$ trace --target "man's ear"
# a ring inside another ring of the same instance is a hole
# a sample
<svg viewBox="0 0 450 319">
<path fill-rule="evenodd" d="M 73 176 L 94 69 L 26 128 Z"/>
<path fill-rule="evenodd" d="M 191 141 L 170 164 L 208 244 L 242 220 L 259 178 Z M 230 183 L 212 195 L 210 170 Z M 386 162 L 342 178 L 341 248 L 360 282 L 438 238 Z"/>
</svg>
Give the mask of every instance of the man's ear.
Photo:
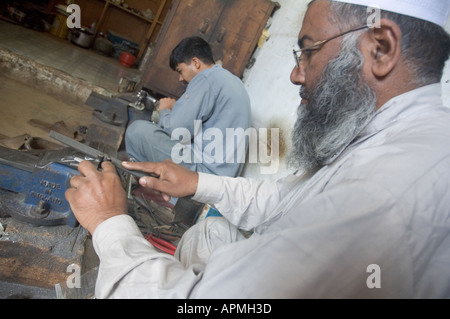
<svg viewBox="0 0 450 319">
<path fill-rule="evenodd" d="M 379 77 L 385 77 L 391 72 L 400 61 L 402 53 L 402 33 L 398 25 L 390 19 L 381 19 L 379 28 L 375 28 L 371 30 L 370 45 L 371 69 L 374 76 Z"/>
<path fill-rule="evenodd" d="M 192 62 L 192 64 L 195 68 L 195 69 L 199 70 L 201 68 L 202 62 L 196 57 L 195 56 L 192 60 L 191 64 Z"/>
</svg>

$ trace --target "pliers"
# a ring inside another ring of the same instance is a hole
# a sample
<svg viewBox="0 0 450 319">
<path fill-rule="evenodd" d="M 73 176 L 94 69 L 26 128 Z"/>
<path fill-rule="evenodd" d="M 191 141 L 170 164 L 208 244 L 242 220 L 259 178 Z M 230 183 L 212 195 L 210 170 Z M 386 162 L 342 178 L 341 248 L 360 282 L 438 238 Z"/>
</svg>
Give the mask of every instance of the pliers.
<svg viewBox="0 0 450 319">
<path fill-rule="evenodd" d="M 173 256 L 174 255 L 177 248 L 176 246 L 162 239 L 156 237 L 152 234 L 150 234 L 144 237 L 148 241 L 156 248 Z"/>
</svg>

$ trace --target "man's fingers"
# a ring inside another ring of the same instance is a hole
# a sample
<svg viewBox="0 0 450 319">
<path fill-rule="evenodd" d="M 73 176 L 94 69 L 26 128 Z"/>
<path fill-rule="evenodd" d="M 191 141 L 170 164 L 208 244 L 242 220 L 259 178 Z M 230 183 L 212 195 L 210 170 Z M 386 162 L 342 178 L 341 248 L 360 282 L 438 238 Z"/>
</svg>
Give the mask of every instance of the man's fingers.
<svg viewBox="0 0 450 319">
<path fill-rule="evenodd" d="M 185 196 L 195 194 L 198 182 L 198 174 L 167 159 L 160 163 L 152 163 L 126 162 L 122 164 L 126 169 L 140 171 L 158 176 L 158 178 L 148 176 L 140 178 L 139 182 L 141 186 L 157 190 L 164 194 L 172 196 L 177 197 Z"/>
<path fill-rule="evenodd" d="M 110 172 L 115 173 L 116 171 L 115 165 L 108 161 L 104 161 L 102 164 L 103 173 L 104 172 Z"/>
<path fill-rule="evenodd" d="M 139 184 L 144 187 L 154 189 L 160 191 L 161 191 L 160 186 L 161 188 L 161 181 L 158 179 L 151 177 L 143 177 L 139 179 Z"/>
<path fill-rule="evenodd" d="M 70 202 L 74 197 L 76 190 L 75 188 L 68 188 L 65 193 L 65 195 L 66 199 Z"/>
<path fill-rule="evenodd" d="M 76 175 L 78 176 L 75 176 L 70 179 L 70 183 L 71 187 L 77 189 L 80 185 L 82 181 L 82 179 L 83 177 Z"/>
<path fill-rule="evenodd" d="M 162 194 L 163 199 L 167 202 L 169 202 L 171 200 L 171 196 L 167 194 L 162 193 L 161 196 Z"/>
<path fill-rule="evenodd" d="M 122 164 L 126 169 L 135 170 L 139 170 L 144 171 L 151 170 L 152 173 L 155 168 L 156 168 L 157 163 L 143 162 L 123 162 Z"/>
<path fill-rule="evenodd" d="M 127 170 L 141 171 L 147 173 L 154 174 L 158 176 L 160 176 L 160 171 L 161 171 L 159 163 L 141 162 L 123 162 L 122 164 L 124 168 L 129 169 Z"/>
<path fill-rule="evenodd" d="M 93 175 L 94 174 L 98 174 L 99 172 L 96 165 L 95 165 L 90 161 L 84 161 L 79 164 L 78 169 L 80 173 L 84 176 L 88 177 Z M 116 171 L 115 165 L 108 161 L 104 161 L 101 165 L 103 172 L 116 172 Z"/>
<path fill-rule="evenodd" d="M 89 161 L 83 161 L 83 162 L 79 164 L 78 169 L 81 174 L 81 176 L 77 175 L 73 177 L 70 180 L 70 186 L 76 189 L 82 184 L 83 180 L 85 177 L 89 177 L 99 173 L 96 166 Z M 116 172 L 115 166 L 110 162 L 104 161 L 102 165 L 103 172 Z"/>
<path fill-rule="evenodd" d="M 87 177 L 97 173 L 97 167 L 93 165 L 90 161 L 84 161 L 79 164 L 78 169 L 79 171 L 82 175 Z"/>
</svg>

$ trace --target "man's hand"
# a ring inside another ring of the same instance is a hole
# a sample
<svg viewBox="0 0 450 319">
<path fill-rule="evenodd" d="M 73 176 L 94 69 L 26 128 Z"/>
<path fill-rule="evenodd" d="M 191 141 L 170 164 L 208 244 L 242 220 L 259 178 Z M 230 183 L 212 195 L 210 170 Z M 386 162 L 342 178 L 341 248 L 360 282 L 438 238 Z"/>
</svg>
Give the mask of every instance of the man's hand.
<svg viewBox="0 0 450 319">
<path fill-rule="evenodd" d="M 171 98 L 163 98 L 159 100 L 159 110 L 168 109 L 172 110 L 174 105 L 176 102 L 176 100 Z"/>
<path fill-rule="evenodd" d="M 194 172 L 175 163 L 169 160 L 166 160 L 160 163 L 148 163 L 128 162 L 124 162 L 123 165 L 126 169 L 139 171 L 156 174 L 160 178 L 146 177 L 141 178 L 139 182 L 141 186 L 158 191 L 163 195 L 165 201 L 169 201 L 171 196 L 179 198 L 194 195 L 197 191 L 198 179 L 198 173 Z"/>
<path fill-rule="evenodd" d="M 83 161 L 79 166 L 80 176 L 73 177 L 70 182 L 72 188 L 67 190 L 65 195 L 70 205 L 72 210 L 80 224 L 92 234 L 93 234 L 98 225 L 110 218 L 119 215 L 127 214 L 127 198 L 120 179 L 116 172 L 115 166 L 109 162 L 102 163 L 103 172 L 98 171 L 94 165 L 88 161 Z"/>
</svg>

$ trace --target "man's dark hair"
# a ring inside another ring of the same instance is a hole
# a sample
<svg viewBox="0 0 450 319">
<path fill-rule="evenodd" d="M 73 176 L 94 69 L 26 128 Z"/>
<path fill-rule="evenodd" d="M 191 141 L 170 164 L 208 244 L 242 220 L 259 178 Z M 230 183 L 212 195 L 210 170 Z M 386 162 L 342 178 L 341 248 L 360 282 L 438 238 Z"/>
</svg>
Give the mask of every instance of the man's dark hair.
<svg viewBox="0 0 450 319">
<path fill-rule="evenodd" d="M 400 28 L 402 32 L 402 52 L 405 62 L 411 71 L 415 76 L 414 82 L 421 86 L 440 82 L 443 75 L 445 64 L 449 57 L 450 53 L 450 36 L 443 28 L 430 22 L 407 16 L 381 10 L 381 17 L 394 21 Z M 366 24 L 368 16 L 366 7 L 358 5 L 339 3 L 330 0 L 333 15 L 341 27 L 354 27 Z"/>
<path fill-rule="evenodd" d="M 178 64 L 183 63 L 189 64 L 191 60 L 195 57 L 202 61 L 204 63 L 208 65 L 215 64 L 213 55 L 212 50 L 208 42 L 203 39 L 199 37 L 189 37 L 182 40 L 175 48 L 172 52 L 170 58 L 170 67 L 175 71 Z"/>
</svg>

